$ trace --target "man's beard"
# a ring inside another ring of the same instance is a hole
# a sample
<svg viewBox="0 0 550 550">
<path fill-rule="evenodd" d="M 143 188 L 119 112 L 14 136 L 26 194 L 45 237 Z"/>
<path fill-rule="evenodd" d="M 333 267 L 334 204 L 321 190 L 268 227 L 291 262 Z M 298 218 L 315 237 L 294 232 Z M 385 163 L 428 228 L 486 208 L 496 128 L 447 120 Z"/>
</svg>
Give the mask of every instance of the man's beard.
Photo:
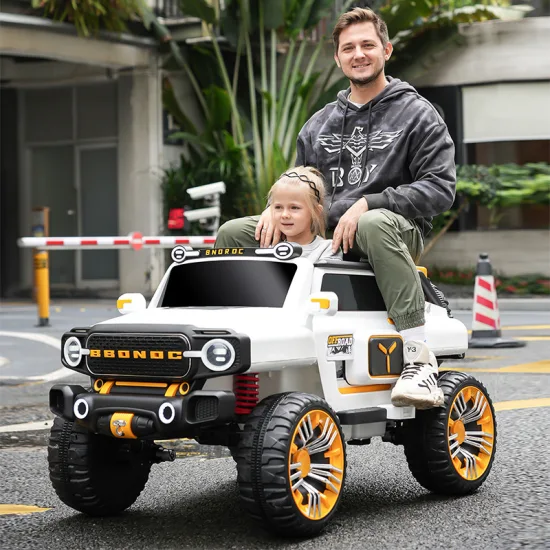
<svg viewBox="0 0 550 550">
<path fill-rule="evenodd" d="M 369 84 L 377 79 L 383 71 L 384 69 L 384 65 L 382 65 L 382 67 L 377 71 L 371 75 L 371 76 L 360 79 L 356 79 L 354 78 L 348 77 L 351 83 L 352 83 L 359 88 L 365 87 L 369 85 Z"/>
</svg>

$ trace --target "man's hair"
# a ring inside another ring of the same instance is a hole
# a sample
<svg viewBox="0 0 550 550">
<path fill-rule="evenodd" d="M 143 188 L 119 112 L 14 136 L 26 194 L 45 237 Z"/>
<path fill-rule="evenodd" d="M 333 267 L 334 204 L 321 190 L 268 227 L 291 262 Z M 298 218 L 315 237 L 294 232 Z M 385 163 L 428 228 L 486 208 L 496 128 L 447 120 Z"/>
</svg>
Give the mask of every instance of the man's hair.
<svg viewBox="0 0 550 550">
<path fill-rule="evenodd" d="M 290 185 L 298 187 L 304 191 L 307 205 L 312 218 L 311 229 L 313 236 L 319 235 L 324 238 L 326 229 L 326 223 L 323 209 L 318 207 L 324 205 L 325 193 L 325 181 L 323 175 L 316 168 L 309 166 L 300 166 L 289 168 L 288 172 L 283 173 L 273 185 L 270 190 L 268 196 L 268 205 L 272 206 L 273 202 L 273 193 L 283 185 Z"/>
<path fill-rule="evenodd" d="M 374 26 L 384 48 L 389 41 L 389 37 L 386 23 L 372 10 L 367 8 L 360 8 L 356 7 L 341 15 L 335 25 L 332 35 L 335 51 L 337 54 L 339 45 L 339 38 L 342 31 L 352 25 L 365 22 L 371 22 Z"/>
</svg>

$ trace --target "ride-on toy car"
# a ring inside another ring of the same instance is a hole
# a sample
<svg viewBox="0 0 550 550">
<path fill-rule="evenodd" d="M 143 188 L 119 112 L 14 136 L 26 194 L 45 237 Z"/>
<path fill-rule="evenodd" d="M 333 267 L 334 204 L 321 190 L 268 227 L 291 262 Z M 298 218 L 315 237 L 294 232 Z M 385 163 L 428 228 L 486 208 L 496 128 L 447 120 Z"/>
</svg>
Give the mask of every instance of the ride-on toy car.
<svg viewBox="0 0 550 550">
<path fill-rule="evenodd" d="M 491 469 L 495 451 L 496 427 L 494 408 L 484 386 L 468 374 L 448 371 L 438 377 L 446 399 L 443 407 L 424 411 L 391 405 L 390 392 L 403 367 L 403 341 L 387 314 L 370 265 L 365 263 L 328 260 L 315 264 L 303 257 L 299 246 L 284 242 L 271 249 L 236 248 L 197 250 L 179 246 L 172 250 L 172 263 L 147 307 L 142 294 L 124 294 L 116 304 L 124 315 L 86 328 L 75 328 L 62 336 L 62 364 L 90 377 L 91 387 L 56 385 L 50 390 L 50 408 L 57 417 L 52 428 L 48 456 L 51 481 L 60 499 L 72 508 L 94 516 L 117 514 L 132 505 L 146 484 L 152 463 L 174 459 L 174 453 L 154 441 L 191 437 L 201 443 L 228 446 L 236 462 L 241 502 L 250 515 L 278 534 L 307 536 L 316 534 L 332 519 L 339 505 L 346 479 L 346 444 L 366 444 L 379 435 L 385 441 L 403 445 L 410 470 L 419 483 L 432 492 L 454 495 L 470 494 L 484 482 Z M 420 273 L 425 292 L 427 343 L 439 359 L 463 357 L 468 345 L 466 327 L 452 316 L 440 292 Z"/>
</svg>

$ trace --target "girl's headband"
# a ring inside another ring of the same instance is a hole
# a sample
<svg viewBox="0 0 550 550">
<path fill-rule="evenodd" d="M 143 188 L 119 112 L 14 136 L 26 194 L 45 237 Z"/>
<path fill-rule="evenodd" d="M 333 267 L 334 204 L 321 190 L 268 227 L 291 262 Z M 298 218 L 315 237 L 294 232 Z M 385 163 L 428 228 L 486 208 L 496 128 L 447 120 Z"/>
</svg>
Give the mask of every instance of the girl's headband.
<svg viewBox="0 0 550 550">
<path fill-rule="evenodd" d="M 309 184 L 309 186 L 314 192 L 318 203 L 322 202 L 321 201 L 320 193 L 316 186 L 314 182 L 307 177 L 308 176 L 297 174 L 299 173 L 292 171 L 294 172 L 289 172 L 282 174 L 281 178 L 282 177 L 297 178 L 301 181 Z"/>
</svg>

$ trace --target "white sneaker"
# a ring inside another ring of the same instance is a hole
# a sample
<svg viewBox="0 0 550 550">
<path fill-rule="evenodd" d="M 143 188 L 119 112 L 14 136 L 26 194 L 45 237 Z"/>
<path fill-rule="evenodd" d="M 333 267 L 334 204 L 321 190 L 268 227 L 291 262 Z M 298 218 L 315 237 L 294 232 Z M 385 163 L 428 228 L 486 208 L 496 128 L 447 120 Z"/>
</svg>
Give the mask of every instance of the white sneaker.
<svg viewBox="0 0 550 550">
<path fill-rule="evenodd" d="M 437 384 L 438 367 L 435 355 L 429 349 L 426 343 L 417 341 L 407 341 L 404 346 L 404 368 L 391 393 L 391 401 L 394 406 L 413 406 L 418 409 L 426 409 L 443 406 L 444 401 L 443 390 Z"/>
</svg>

